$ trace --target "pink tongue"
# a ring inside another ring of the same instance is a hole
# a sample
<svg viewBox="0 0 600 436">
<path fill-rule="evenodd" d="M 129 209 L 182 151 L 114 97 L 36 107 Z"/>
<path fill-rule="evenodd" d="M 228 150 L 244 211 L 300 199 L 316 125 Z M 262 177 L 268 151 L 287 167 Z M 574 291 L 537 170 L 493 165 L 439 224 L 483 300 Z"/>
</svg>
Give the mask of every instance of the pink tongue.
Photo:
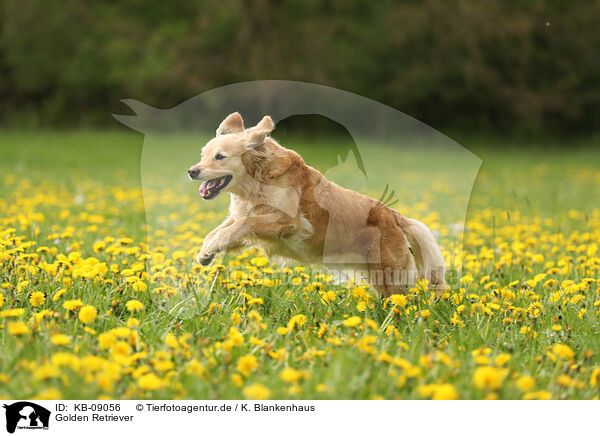
<svg viewBox="0 0 600 436">
<path fill-rule="evenodd" d="M 213 180 L 209 180 L 202 183 L 199 189 L 200 193 L 200 195 L 204 197 L 210 194 L 210 190 L 214 188 L 218 183 L 220 179 L 211 179 Z"/>
</svg>

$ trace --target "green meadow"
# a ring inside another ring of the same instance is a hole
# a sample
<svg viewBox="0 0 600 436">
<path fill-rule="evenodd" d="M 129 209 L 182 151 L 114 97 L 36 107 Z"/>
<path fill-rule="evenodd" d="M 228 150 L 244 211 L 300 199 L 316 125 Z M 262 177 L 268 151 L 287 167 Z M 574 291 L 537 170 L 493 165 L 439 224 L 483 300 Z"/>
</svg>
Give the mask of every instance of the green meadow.
<svg viewBox="0 0 600 436">
<path fill-rule="evenodd" d="M 193 262 L 205 235 L 227 215 L 228 198 L 224 194 L 208 204 L 197 195 L 198 185 L 185 179 L 185 170 L 198 160 L 204 138 L 166 137 L 144 145 L 144 136 L 126 131 L 20 132 L 3 130 L 0 134 L 0 355 L 0 398 L 99 399 L 116 398 L 269 399 L 593 399 L 600 395 L 600 344 L 598 340 L 600 301 L 600 148 L 595 140 L 572 141 L 562 145 L 472 137 L 460 143 L 482 160 L 481 167 L 466 165 L 460 154 L 415 146 L 399 154 L 375 143 L 368 152 L 367 174 L 364 178 L 351 158 L 337 166 L 337 154 L 347 146 L 338 139 L 293 137 L 281 145 L 297 150 L 309 164 L 328 171 L 337 183 L 378 197 L 389 184 L 401 214 L 426 221 L 437 236 L 452 273 L 451 289 L 439 295 L 421 284 L 405 294 L 383 299 L 362 283 L 336 283 L 315 265 L 275 265 L 255 249 L 221 256 L 206 268 Z"/>
</svg>

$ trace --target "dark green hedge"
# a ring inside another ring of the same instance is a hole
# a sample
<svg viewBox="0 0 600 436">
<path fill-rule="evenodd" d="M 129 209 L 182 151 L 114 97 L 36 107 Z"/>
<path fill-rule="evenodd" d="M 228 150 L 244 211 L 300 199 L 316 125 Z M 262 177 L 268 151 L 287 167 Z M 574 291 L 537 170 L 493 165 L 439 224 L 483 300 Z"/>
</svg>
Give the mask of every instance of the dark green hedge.
<svg viewBox="0 0 600 436">
<path fill-rule="evenodd" d="M 124 112 L 117 100 L 131 97 L 159 107 L 170 107 L 205 90 L 235 82 L 260 79 L 286 79 L 313 82 L 341 88 L 387 103 L 437 128 L 522 130 L 537 133 L 571 132 L 584 133 L 598 128 L 600 114 L 600 1 L 429 0 L 425 1 L 216 0 L 123 1 L 59 0 L 2 0 L 0 52 L 0 123 L 27 126 L 114 125 L 110 112 Z"/>
</svg>

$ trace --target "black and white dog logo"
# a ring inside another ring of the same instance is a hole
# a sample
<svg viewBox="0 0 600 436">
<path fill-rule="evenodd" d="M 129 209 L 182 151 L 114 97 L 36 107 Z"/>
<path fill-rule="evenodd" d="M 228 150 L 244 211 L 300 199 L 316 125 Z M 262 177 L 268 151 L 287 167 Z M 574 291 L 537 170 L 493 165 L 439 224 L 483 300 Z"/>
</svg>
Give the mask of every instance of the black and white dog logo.
<svg viewBox="0 0 600 436">
<path fill-rule="evenodd" d="M 25 401 L 22 401 L 11 404 L 2 406 L 6 409 L 6 428 L 8 432 L 12 434 L 17 429 L 48 429 L 51 412 L 45 408 L 34 403 Z"/>
</svg>

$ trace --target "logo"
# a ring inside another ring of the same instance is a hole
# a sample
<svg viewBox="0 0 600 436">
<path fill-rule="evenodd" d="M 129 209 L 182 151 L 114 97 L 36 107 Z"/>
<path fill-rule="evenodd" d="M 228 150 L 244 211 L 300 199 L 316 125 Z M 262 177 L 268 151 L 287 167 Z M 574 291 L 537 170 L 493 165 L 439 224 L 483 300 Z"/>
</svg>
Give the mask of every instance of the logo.
<svg viewBox="0 0 600 436">
<path fill-rule="evenodd" d="M 51 412 L 45 408 L 34 403 L 25 401 L 21 401 L 8 405 L 2 405 L 6 410 L 6 428 L 9 433 L 14 433 L 16 429 L 48 429 Z"/>
<path fill-rule="evenodd" d="M 206 264 L 230 250 L 256 243 L 276 262 L 289 258 L 318 265 L 315 274 L 328 273 L 335 283 L 366 283 L 390 290 L 413 283 L 420 274 L 435 284 L 442 277 L 445 263 L 460 268 L 462 258 L 453 253 L 460 253 L 467 207 L 481 160 L 456 142 L 411 117 L 385 105 L 342 90 L 301 82 L 266 80 L 233 84 L 207 91 L 169 109 L 158 109 L 134 100 L 122 100 L 136 115 L 114 115 L 117 120 L 145 135 L 140 170 L 147 226 L 161 230 L 161 237 L 146 237 L 148 252 L 159 251 L 169 242 L 182 238 L 177 224 L 181 211 L 216 218 L 215 211 L 225 206 L 226 197 L 215 198 L 220 191 L 249 193 L 249 188 L 262 193 L 253 200 L 254 209 L 273 211 L 274 215 L 294 218 L 296 225 L 272 231 L 283 237 L 273 245 L 253 240 L 251 225 L 242 228 L 223 226 L 205 238 L 197 260 Z M 272 131 L 281 145 L 298 151 L 307 164 L 319 170 L 327 180 L 317 179 L 308 194 L 322 219 L 319 243 L 309 241 L 315 231 L 310 221 L 300 215 L 301 197 L 297 186 L 268 182 L 291 167 L 291 159 L 277 159 L 277 165 L 265 166 L 261 147 Z M 437 231 L 448 235 L 450 258 L 444 260 L 433 248 L 425 262 L 421 252 L 393 251 L 381 243 L 392 240 L 379 234 L 384 227 L 394 234 L 399 247 L 416 246 L 419 240 L 431 243 L 432 235 L 424 225 L 402 219 L 400 214 L 408 213 L 407 205 L 423 205 L 428 202 L 445 213 L 440 222 L 451 223 Z M 200 174 L 185 171 L 200 158 L 202 145 L 220 139 L 239 150 L 254 150 L 252 159 L 225 160 L 208 166 L 213 175 L 199 187 L 188 180 Z M 182 292 L 161 300 L 158 307 L 171 315 L 183 319 L 197 316 L 198 307 L 209 305 L 204 295 L 198 295 L 187 282 L 168 282 Z M 305 115 L 318 116 L 322 126 L 330 126 L 342 135 L 333 140 L 301 141 L 293 138 L 294 123 L 301 127 Z M 331 194 L 331 182 L 357 192 L 367 192 L 380 199 L 375 208 L 369 200 L 352 200 L 347 205 Z M 198 286 L 211 286 L 227 274 L 245 272 L 229 267 L 197 275 Z M 149 255 L 145 269 L 152 270 L 159 258 Z M 395 227 L 401 220 L 413 242 Z M 165 202 L 158 192 L 168 192 L 178 193 Z M 236 133 L 241 141 L 226 142 L 229 133 Z M 216 199 L 217 203 L 200 201 L 200 195 Z M 400 201 L 396 214 L 380 206 L 394 207 Z M 279 252 L 282 245 L 284 249 L 281 257 L 273 256 L 273 247 Z M 272 229 L 262 216 L 262 229 Z M 452 270 L 451 279 L 459 274 Z M 428 200 L 422 198 L 426 191 Z"/>
</svg>

